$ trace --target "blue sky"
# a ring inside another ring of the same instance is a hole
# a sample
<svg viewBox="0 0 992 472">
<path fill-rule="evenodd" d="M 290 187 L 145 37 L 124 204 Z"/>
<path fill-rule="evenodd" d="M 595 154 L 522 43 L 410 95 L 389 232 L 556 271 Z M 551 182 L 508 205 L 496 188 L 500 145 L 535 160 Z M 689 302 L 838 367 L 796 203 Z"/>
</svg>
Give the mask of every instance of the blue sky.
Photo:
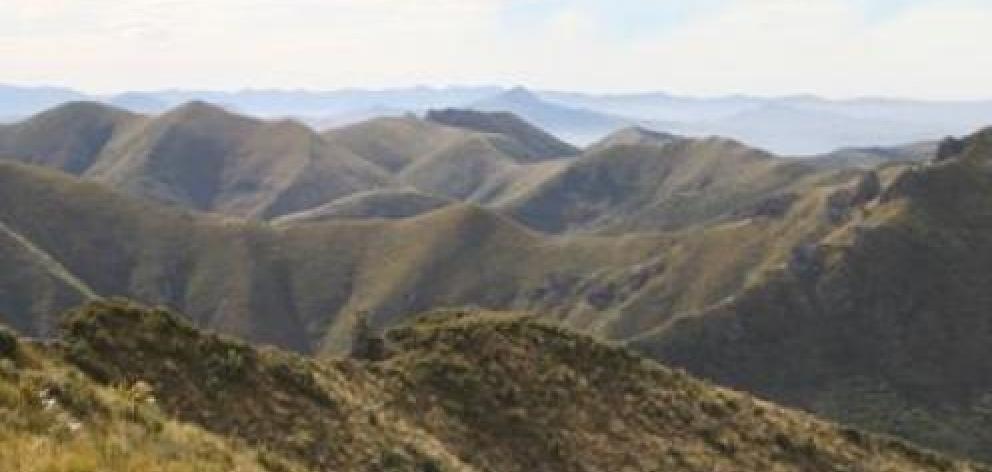
<svg viewBox="0 0 992 472">
<path fill-rule="evenodd" d="M 305 88 L 370 87 L 460 84 L 521 84 L 535 87 L 607 92 L 659 90 L 696 95 L 745 93 L 763 95 L 811 93 L 835 97 L 875 95 L 932 98 L 992 98 L 992 55 L 985 52 L 992 41 L 992 0 L 274 0 L 3 0 L 0 4 L 0 83 L 66 85 L 97 92 L 173 87 L 233 89 L 251 87 Z"/>
</svg>

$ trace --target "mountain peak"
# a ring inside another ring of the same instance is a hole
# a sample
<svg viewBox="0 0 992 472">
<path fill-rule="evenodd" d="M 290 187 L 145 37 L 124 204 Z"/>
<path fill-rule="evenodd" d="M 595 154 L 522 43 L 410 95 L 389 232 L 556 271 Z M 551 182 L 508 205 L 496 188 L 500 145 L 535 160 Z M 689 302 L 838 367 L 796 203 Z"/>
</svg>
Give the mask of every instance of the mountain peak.
<svg viewBox="0 0 992 472">
<path fill-rule="evenodd" d="M 589 147 L 588 151 L 596 151 L 619 145 L 658 146 L 662 146 L 677 141 L 681 137 L 671 134 L 653 130 L 639 126 L 631 126 L 612 133 Z"/>
<path fill-rule="evenodd" d="M 542 101 L 539 97 L 528 89 L 522 86 L 517 86 L 501 94 L 501 97 L 506 100 L 521 103 L 529 103 Z"/>
<path fill-rule="evenodd" d="M 47 110 L 30 119 L 32 120 L 43 119 L 54 117 L 61 117 L 65 119 L 91 119 L 96 116 L 120 116 L 131 115 L 131 113 L 117 107 L 94 101 L 70 101 Z"/>
<path fill-rule="evenodd" d="M 236 114 L 216 104 L 201 100 L 191 100 L 180 105 L 167 112 L 167 115 L 180 116 L 187 118 L 192 117 L 223 116 L 232 116 Z"/>
</svg>

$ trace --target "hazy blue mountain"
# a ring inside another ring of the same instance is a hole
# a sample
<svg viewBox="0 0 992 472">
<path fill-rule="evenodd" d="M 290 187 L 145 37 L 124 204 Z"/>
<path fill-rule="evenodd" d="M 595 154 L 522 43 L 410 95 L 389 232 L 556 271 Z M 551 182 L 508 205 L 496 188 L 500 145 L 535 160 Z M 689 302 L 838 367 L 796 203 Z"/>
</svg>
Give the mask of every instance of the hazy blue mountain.
<svg viewBox="0 0 992 472">
<path fill-rule="evenodd" d="M 842 147 L 888 146 L 934 139 L 953 133 L 954 129 L 937 123 L 927 124 L 876 117 L 867 117 L 844 114 L 824 108 L 811 108 L 774 102 L 753 108 L 716 120 L 691 124 L 682 131 L 692 134 L 718 135 L 734 138 L 781 154 L 794 155 L 811 155 Z"/>
<path fill-rule="evenodd" d="M 762 97 L 734 96 L 704 98 L 676 96 L 662 93 L 595 95 L 565 92 L 539 92 L 539 96 L 546 101 L 560 105 L 578 107 L 635 120 L 660 121 L 669 123 L 655 129 L 697 136 L 721 135 L 735 138 L 780 154 L 818 154 L 849 147 L 888 146 L 912 142 L 936 140 L 948 135 L 960 135 L 992 123 L 992 101 L 930 101 L 872 98 L 845 100 L 831 100 L 813 96 Z"/>
<path fill-rule="evenodd" d="M 573 144 L 584 145 L 594 142 L 615 131 L 635 124 L 635 120 L 581 108 L 561 105 L 543 100 L 525 88 L 518 87 L 472 103 L 467 107 L 483 111 L 511 112 Z"/>
<path fill-rule="evenodd" d="M 11 121 L 19 117 L 29 116 L 66 102 L 86 99 L 86 95 L 69 89 L 53 87 L 24 87 L 5 85 L 0 84 L 0 121 Z"/>
<path fill-rule="evenodd" d="M 779 154 L 812 155 L 827 153 L 839 148 L 885 146 L 937 140 L 948 135 L 962 135 L 992 123 L 992 101 L 931 101 L 877 98 L 834 100 L 813 96 L 760 97 L 737 95 L 710 97 L 688 97 L 663 93 L 595 94 L 554 91 L 533 91 L 520 87 L 511 89 L 495 86 L 461 87 L 414 87 L 373 90 L 363 89 L 319 90 L 252 90 L 230 91 L 186 90 L 132 91 L 110 96 L 92 96 L 68 89 L 0 86 L 0 123 L 13 121 L 69 101 L 97 100 L 138 113 L 157 114 L 192 100 L 207 101 L 240 113 L 264 117 L 293 117 L 321 130 L 371 118 L 409 113 L 423 114 L 427 109 L 458 108 L 512 112 L 573 144 L 586 145 L 620 129 L 636 126 L 657 131 L 696 136 L 720 135 L 732 137 Z"/>
<path fill-rule="evenodd" d="M 762 101 L 756 98 L 741 96 L 703 98 L 676 96 L 661 92 L 622 94 L 589 94 L 569 92 L 543 91 L 537 93 L 543 100 L 560 105 L 586 108 L 620 116 L 635 117 L 646 120 L 678 122 L 692 122 L 707 121 L 724 118 L 759 105 Z"/>
<path fill-rule="evenodd" d="M 154 101 L 164 104 L 167 108 L 195 100 L 225 104 L 244 113 L 265 116 L 290 116 L 325 117 L 348 114 L 363 110 L 387 108 L 405 110 L 422 110 L 434 107 L 455 106 L 471 102 L 502 91 L 496 87 L 448 87 L 442 88 L 420 87 L 378 90 L 347 89 L 326 91 L 288 90 L 245 90 L 232 92 L 179 90 L 136 92 L 125 94 L 129 100 Z"/>
</svg>

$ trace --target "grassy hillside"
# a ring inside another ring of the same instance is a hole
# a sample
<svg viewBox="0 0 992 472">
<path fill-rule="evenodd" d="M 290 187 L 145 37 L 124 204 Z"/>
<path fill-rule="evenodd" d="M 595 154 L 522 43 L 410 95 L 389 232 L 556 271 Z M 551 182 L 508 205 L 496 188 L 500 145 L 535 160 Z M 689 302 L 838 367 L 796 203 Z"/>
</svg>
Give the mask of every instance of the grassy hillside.
<svg viewBox="0 0 992 472">
<path fill-rule="evenodd" d="M 357 156 L 345 148 L 325 141 L 304 125 L 290 121 L 266 122 L 232 114 L 220 108 L 200 102 L 191 102 L 154 118 L 142 117 L 101 105 L 89 103 L 74 103 L 48 111 L 23 123 L 0 128 L 0 154 L 19 160 L 58 168 L 113 187 L 129 194 L 196 209 L 259 218 L 266 218 L 313 207 L 354 192 L 392 185 L 392 179 L 385 170 Z"/>
<path fill-rule="evenodd" d="M 392 172 L 397 172 L 421 156 L 427 155 L 472 132 L 467 130 L 442 125 L 437 123 L 409 116 L 379 118 L 327 131 L 322 134 L 327 140 L 343 146 L 360 156 Z"/>
<path fill-rule="evenodd" d="M 677 139 L 659 144 L 618 144 L 594 148 L 561 172 L 544 182 L 531 194 L 506 204 L 506 210 L 527 225 L 549 232 L 586 231 L 592 230 L 613 232 L 639 230 L 678 229 L 724 217 L 778 193 L 785 193 L 802 186 L 803 178 L 818 173 L 813 167 L 785 161 L 733 141 L 716 138 L 702 139 Z"/>
<path fill-rule="evenodd" d="M 205 326 L 303 351 L 324 348 L 332 332 L 347 331 L 345 315 L 367 309 L 385 321 L 408 312 L 439 306 L 478 305 L 497 308 L 548 308 L 551 312 L 588 311 L 582 293 L 596 289 L 598 279 L 628 271 L 647 253 L 666 246 L 666 238 L 628 238 L 618 241 L 602 238 L 559 239 L 542 236 L 477 206 L 455 205 L 408 220 L 346 221 L 276 228 L 260 223 L 185 212 L 127 198 L 92 183 L 81 182 L 58 172 L 9 163 L 0 164 L 0 221 L 58 261 L 66 270 L 101 296 L 123 295 L 180 308 Z M 46 285 L 51 274 L 36 270 L 38 279 L 5 278 L 11 290 L 28 284 Z M 30 320 L 33 312 L 20 308 L 9 311 L 10 319 Z M 7 241 L 6 252 L 24 255 L 25 249 L 14 241 Z M 47 302 L 59 299 L 39 289 L 34 296 Z M 26 321 L 17 326 L 40 326 Z M 54 306 L 68 306 L 64 299 Z"/>
<path fill-rule="evenodd" d="M 25 472 L 74 472 L 108 470 L 127 472 L 194 472 L 303 470 L 266 467 L 261 453 L 250 446 L 207 432 L 203 428 L 178 420 L 162 410 L 139 384 L 109 384 L 96 382 L 49 348 L 19 341 L 11 332 L 0 326 L 0 470 Z"/>
<path fill-rule="evenodd" d="M 478 206 L 454 205 L 410 219 L 302 224 L 279 228 L 260 223 L 185 212 L 131 199 L 53 171 L 9 163 L 0 165 L 0 222 L 60 264 L 65 273 L 57 272 L 15 238 L 0 239 L 2 252 L 18 269 L 1 278 L 3 294 L 29 289 L 31 296 L 5 296 L 5 320 L 30 333 L 50 333 L 52 311 L 80 302 L 81 296 L 67 281 L 77 279 L 101 296 L 126 295 L 184 310 L 199 325 L 300 351 L 331 355 L 348 345 L 354 312 L 367 311 L 374 328 L 400 323 L 410 313 L 447 305 L 533 311 L 545 317 L 612 338 L 636 338 L 636 347 L 711 378 L 874 429 L 912 437 L 926 444 L 983 457 L 982 406 L 983 324 L 944 324 L 948 314 L 984 313 L 981 283 L 970 285 L 952 272 L 977 281 L 985 266 L 977 233 L 958 242 L 956 222 L 939 219 L 908 227 L 921 232 L 908 242 L 887 238 L 861 252 L 829 249 L 827 261 L 864 260 L 836 265 L 836 284 L 815 288 L 825 298 L 813 304 L 805 281 L 821 272 L 819 247 L 848 247 L 858 234 L 899 235 L 904 208 L 923 208 L 926 218 L 971 216 L 986 188 L 979 165 L 962 158 L 913 173 L 896 166 L 879 173 L 830 174 L 811 180 L 807 191 L 790 198 L 775 198 L 704 227 L 663 235 L 552 237 L 531 231 Z M 901 326 L 902 318 L 884 318 L 876 328 L 861 313 L 900 317 L 901 309 L 928 328 L 910 327 L 887 348 L 892 364 L 880 362 L 884 326 Z M 938 408 L 918 401 L 913 389 L 878 374 L 883 371 L 902 382 L 927 382 L 926 398 L 943 399 Z M 916 309 L 940 302 L 939 318 L 917 318 Z M 949 254 L 928 255 L 927 245 L 947 239 Z M 939 187 L 920 187 L 915 179 L 937 185 L 938 169 L 953 176 Z M 969 228 L 985 228 L 980 211 L 964 220 Z M 926 206 L 938 195 L 950 196 L 942 208 Z M 869 278 L 849 280 L 847 275 L 855 266 Z M 932 280 L 927 274 L 942 266 L 947 275 Z M 945 369 L 945 352 L 949 357 L 960 369 Z M 964 401 L 941 393 L 965 391 Z M 871 299 L 887 305 L 869 311 Z M 881 188 L 869 193 L 872 175 Z M 918 356 L 937 353 L 931 361 Z"/>
<path fill-rule="evenodd" d="M 933 164 L 892 163 L 875 170 L 826 170 L 808 163 L 789 162 L 727 139 L 687 139 L 624 131 L 578 157 L 531 162 L 522 142 L 508 135 L 459 130 L 392 174 L 346 150 L 346 161 L 328 161 L 341 147 L 292 122 L 269 123 L 236 116 L 203 104 L 191 104 L 153 120 L 80 103 L 0 132 L 2 141 L 64 114 L 85 116 L 57 126 L 71 131 L 45 151 L 44 164 L 72 171 L 70 163 L 91 163 L 80 180 L 58 171 L 6 161 L 0 168 L 0 320 L 30 335 L 52 335 L 55 312 L 95 297 L 126 296 L 187 312 L 196 325 L 327 358 L 347 348 L 355 313 L 366 312 L 377 330 L 403 322 L 409 314 L 444 306 L 527 311 L 603 337 L 631 342 L 637 349 L 711 379 L 839 419 L 972 457 L 990 459 L 988 353 L 990 297 L 986 295 L 992 254 L 984 233 L 992 226 L 991 132 L 942 143 Z M 286 213 L 300 216 L 293 224 L 194 212 L 124 195 L 134 192 L 202 209 L 267 218 Z M 379 177 L 382 186 L 361 192 L 364 169 Z M 442 205 L 424 190 L 489 206 L 460 203 Z M 90 181 L 113 177 L 122 193 Z M 418 183 L 419 191 L 397 190 L 404 180 Z M 397 144 L 417 134 L 396 131 Z"/>
<path fill-rule="evenodd" d="M 405 218 L 423 214 L 453 203 L 452 200 L 427 194 L 408 188 L 386 189 L 355 193 L 332 201 L 312 209 L 286 215 L 271 220 L 273 225 L 282 225 L 328 221 L 340 219 L 387 218 Z"/>
<path fill-rule="evenodd" d="M 382 361 L 343 359 L 318 361 L 268 348 L 255 348 L 232 339 L 198 331 L 177 315 L 120 301 L 94 303 L 67 314 L 58 343 L 50 347 L 29 347 L 3 332 L 0 408 L 0 464 L 17 467 L 39 447 L 50 448 L 35 470 L 206 470 L 587 471 L 601 470 L 936 471 L 981 471 L 981 466 L 955 461 L 907 444 L 839 426 L 735 392 L 711 386 L 617 348 L 516 314 L 452 311 L 429 314 L 388 334 L 390 354 Z"/>
<path fill-rule="evenodd" d="M 617 132 L 581 153 L 512 114 L 452 109 L 431 111 L 425 120 L 411 117 L 377 119 L 320 134 L 294 121 L 267 122 L 233 114 L 203 102 L 190 102 L 151 119 L 93 103 L 75 103 L 48 111 L 20 124 L 0 127 L 0 155 L 64 170 L 130 194 L 188 208 L 256 219 L 269 219 L 310 210 L 354 194 L 414 188 L 430 196 L 478 203 L 508 214 L 529 227 L 547 232 L 621 232 L 682 229 L 723 218 L 773 195 L 803 188 L 807 176 L 837 168 L 840 157 L 804 164 L 787 161 L 723 138 L 689 139 L 633 128 Z M 369 208 L 361 213 L 395 215 L 396 199 L 364 199 L 364 207 L 380 203 L 385 208 Z"/>
<path fill-rule="evenodd" d="M 438 124 L 465 129 L 488 134 L 497 134 L 504 135 L 516 141 L 529 151 L 527 158 L 531 162 L 577 155 L 580 151 L 573 146 L 563 142 L 546 132 L 512 113 L 502 112 L 485 112 L 463 109 L 446 109 L 442 110 L 432 110 L 427 113 L 427 120 Z"/>
<path fill-rule="evenodd" d="M 585 149 L 586 152 L 594 152 L 615 146 L 661 146 L 676 141 L 679 137 L 671 134 L 655 131 L 640 127 L 636 126 L 621 129 L 608 135 L 602 139 L 592 144 Z"/>
<path fill-rule="evenodd" d="M 99 158 L 102 151 L 115 136 L 141 124 L 146 118 L 128 112 L 92 102 L 72 102 L 41 113 L 21 123 L 0 126 L 0 156 L 15 158 L 29 163 L 57 168 L 73 174 L 81 174 L 91 167 Z"/>
<path fill-rule="evenodd" d="M 534 232 L 487 210 L 469 205 L 453 205 L 409 219 L 368 221 L 348 220 L 274 227 L 260 223 L 185 212 L 131 199 L 58 173 L 21 165 L 0 163 L 0 221 L 60 263 L 64 270 L 102 296 L 124 295 L 179 308 L 205 326 L 307 352 L 341 348 L 350 313 L 366 309 L 384 324 L 403 314 L 441 306 L 475 305 L 489 308 L 539 310 L 573 325 L 615 337 L 627 337 L 661 325 L 676 314 L 694 312 L 734 294 L 770 268 L 788 261 L 792 247 L 832 228 L 823 200 L 835 188 L 849 185 L 850 178 L 819 181 L 811 193 L 786 204 L 759 206 L 711 227 L 671 234 L 553 237 Z M 26 283 L 44 286 L 51 275 L 39 271 L 38 280 L 9 279 L 11 290 Z M 23 308 L 9 310 L 10 318 L 26 320 L 39 313 Z M 61 300 L 54 308 L 70 303 L 41 291 L 38 300 Z M 10 242 L 10 253 L 23 253 L 25 248 Z M 17 326 L 48 326 L 20 321 Z"/>
<path fill-rule="evenodd" d="M 834 418 L 897 434 L 953 451 L 990 460 L 992 416 L 987 414 L 992 375 L 989 367 L 992 302 L 987 290 L 992 253 L 986 233 L 992 225 L 992 178 L 987 169 L 992 156 L 992 133 L 984 131 L 963 142 L 960 153 L 941 162 L 895 171 L 891 184 L 856 217 L 823 237 L 797 249 L 788 265 L 730 302 L 680 320 L 634 341 L 637 348 L 721 383 L 745 389 Z"/>
</svg>

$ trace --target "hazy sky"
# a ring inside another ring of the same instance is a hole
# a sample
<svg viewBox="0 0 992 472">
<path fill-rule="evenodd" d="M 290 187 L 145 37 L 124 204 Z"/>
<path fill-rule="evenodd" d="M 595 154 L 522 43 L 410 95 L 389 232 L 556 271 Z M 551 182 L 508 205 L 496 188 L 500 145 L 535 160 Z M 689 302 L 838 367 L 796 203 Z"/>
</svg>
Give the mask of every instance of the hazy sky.
<svg viewBox="0 0 992 472">
<path fill-rule="evenodd" d="M 175 87 L 230 89 L 253 87 L 303 88 L 376 87 L 459 84 L 522 84 L 535 87 L 607 92 L 657 90 L 699 95 L 738 93 L 772 95 L 810 92 L 835 97 L 874 95 L 937 98 L 992 98 L 992 0 L 0 0 L 0 83 L 65 85 L 97 92 Z"/>
</svg>

